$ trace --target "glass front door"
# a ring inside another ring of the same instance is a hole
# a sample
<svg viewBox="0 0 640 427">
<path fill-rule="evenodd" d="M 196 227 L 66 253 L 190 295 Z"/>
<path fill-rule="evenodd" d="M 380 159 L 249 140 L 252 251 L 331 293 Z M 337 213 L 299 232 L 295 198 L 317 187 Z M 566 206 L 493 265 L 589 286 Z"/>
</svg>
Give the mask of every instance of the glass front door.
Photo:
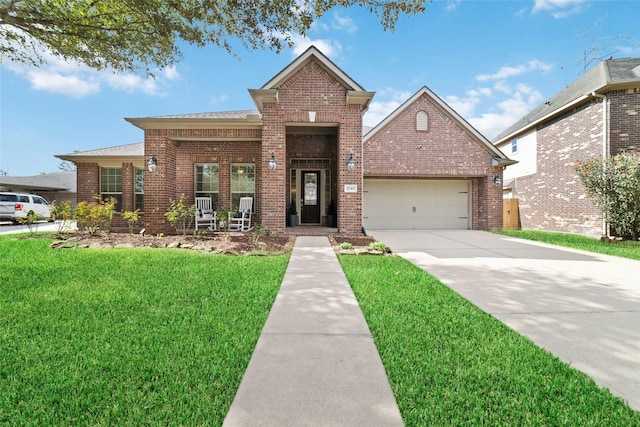
<svg viewBox="0 0 640 427">
<path fill-rule="evenodd" d="M 320 180 L 320 171 L 302 171 L 302 187 L 303 192 L 301 202 L 302 213 L 301 216 L 301 222 L 308 224 L 320 224 L 320 212 L 321 202 L 320 197 L 321 193 Z"/>
</svg>

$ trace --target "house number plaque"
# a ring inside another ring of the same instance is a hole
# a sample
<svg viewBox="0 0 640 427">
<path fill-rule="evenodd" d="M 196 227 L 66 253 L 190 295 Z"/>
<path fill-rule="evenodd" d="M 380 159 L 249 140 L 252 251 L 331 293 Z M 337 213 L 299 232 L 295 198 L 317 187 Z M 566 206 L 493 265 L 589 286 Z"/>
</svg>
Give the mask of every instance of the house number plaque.
<svg viewBox="0 0 640 427">
<path fill-rule="evenodd" d="M 344 186 L 344 192 L 347 193 L 357 193 L 357 185 L 355 185 L 351 184 L 351 185 L 348 184 Z"/>
</svg>

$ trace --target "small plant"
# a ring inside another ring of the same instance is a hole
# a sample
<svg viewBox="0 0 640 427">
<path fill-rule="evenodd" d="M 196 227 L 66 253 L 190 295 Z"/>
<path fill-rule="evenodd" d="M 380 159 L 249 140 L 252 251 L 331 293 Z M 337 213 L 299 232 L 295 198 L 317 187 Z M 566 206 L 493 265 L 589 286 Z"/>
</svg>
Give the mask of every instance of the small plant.
<svg viewBox="0 0 640 427">
<path fill-rule="evenodd" d="M 218 229 L 224 233 L 224 241 L 228 242 L 229 238 L 229 234 L 231 222 L 230 219 L 234 217 L 238 212 L 230 206 L 224 206 L 220 205 L 216 211 L 218 222 Z"/>
<path fill-rule="evenodd" d="M 266 229 L 264 225 L 260 224 L 259 226 L 254 228 L 254 229 L 251 233 L 250 240 L 252 244 L 257 245 L 259 241 L 266 233 Z"/>
<path fill-rule="evenodd" d="M 202 239 L 203 238 L 207 235 L 207 231 L 205 230 L 196 230 L 198 231 L 194 231 L 194 238 L 198 239 Z"/>
<path fill-rule="evenodd" d="M 171 205 L 170 206 L 169 211 L 165 212 L 165 216 L 171 225 L 175 228 L 177 233 L 182 234 L 186 237 L 187 228 L 191 225 L 195 212 L 195 206 L 193 205 L 188 208 L 184 202 L 184 194 L 181 194 L 179 201 L 174 200 L 170 200 Z"/>
<path fill-rule="evenodd" d="M 32 236 L 37 232 L 38 226 L 37 222 L 41 219 L 40 215 L 33 212 L 29 212 L 24 218 L 17 218 L 17 222 L 28 227 L 29 232 Z"/>
<path fill-rule="evenodd" d="M 89 202 L 83 201 L 77 204 L 74 216 L 79 230 L 86 231 L 90 234 L 95 234 L 100 230 L 109 232 L 113 215 L 113 211 L 116 205 L 115 199 L 111 198 L 107 200 L 101 200 L 100 196 L 95 196 L 96 202 Z"/>
<path fill-rule="evenodd" d="M 133 234 L 135 226 L 136 226 L 139 220 L 139 209 L 134 210 L 136 211 L 124 211 L 122 214 L 123 220 L 124 218 L 129 228 L 130 233 Z"/>
<path fill-rule="evenodd" d="M 348 250 L 353 249 L 353 245 L 351 243 L 347 242 L 343 242 L 339 244 L 339 249 L 346 250 Z"/>
<path fill-rule="evenodd" d="M 368 245 L 368 249 L 374 251 L 378 251 L 384 253 L 388 250 L 387 249 L 386 245 L 382 242 L 372 242 Z"/>
<path fill-rule="evenodd" d="M 51 204 L 51 215 L 54 219 L 61 220 L 56 222 L 56 228 L 58 233 L 61 233 L 70 230 L 72 225 L 71 224 L 73 217 L 73 210 L 70 203 L 66 201 L 59 203 L 55 200 Z"/>
</svg>

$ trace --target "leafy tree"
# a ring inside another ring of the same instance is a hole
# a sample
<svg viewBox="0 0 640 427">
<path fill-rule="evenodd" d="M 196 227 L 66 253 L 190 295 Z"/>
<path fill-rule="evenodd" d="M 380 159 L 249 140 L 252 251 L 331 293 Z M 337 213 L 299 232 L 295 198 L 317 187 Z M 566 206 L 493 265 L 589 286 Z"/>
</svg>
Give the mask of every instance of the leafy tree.
<svg viewBox="0 0 640 427">
<path fill-rule="evenodd" d="M 588 161 L 578 162 L 575 168 L 586 189 L 586 193 L 600 209 L 604 218 L 621 237 L 636 240 L 640 237 L 640 153 L 623 153 L 608 158 L 604 161 L 600 159 L 593 159 Z"/>
<path fill-rule="evenodd" d="M 393 30 L 400 14 L 416 14 L 424 11 L 423 0 L 0 0 L 0 57 L 37 66 L 46 61 L 41 52 L 48 50 L 54 55 L 67 60 L 76 60 L 96 69 L 112 69 L 118 71 L 131 71 L 144 68 L 149 75 L 153 66 L 163 68 L 174 65 L 182 55 L 176 43 L 180 40 L 199 46 L 214 44 L 232 52 L 230 39 L 238 39 L 248 49 L 267 47 L 279 52 L 284 46 L 291 45 L 291 33 L 306 34 L 314 21 L 335 6 L 361 6 L 378 16 L 383 28 Z"/>
</svg>

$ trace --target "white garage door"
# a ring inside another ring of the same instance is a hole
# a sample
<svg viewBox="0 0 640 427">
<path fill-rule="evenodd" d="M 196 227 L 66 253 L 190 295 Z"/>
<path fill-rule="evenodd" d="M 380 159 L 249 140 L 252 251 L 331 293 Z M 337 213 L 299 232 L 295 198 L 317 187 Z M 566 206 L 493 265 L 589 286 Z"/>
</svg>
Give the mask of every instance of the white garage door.
<svg viewBox="0 0 640 427">
<path fill-rule="evenodd" d="M 363 225 L 366 230 L 385 229 L 470 229 L 469 198 L 469 181 L 463 180 L 392 180 L 364 179 L 363 206 Z"/>
</svg>

